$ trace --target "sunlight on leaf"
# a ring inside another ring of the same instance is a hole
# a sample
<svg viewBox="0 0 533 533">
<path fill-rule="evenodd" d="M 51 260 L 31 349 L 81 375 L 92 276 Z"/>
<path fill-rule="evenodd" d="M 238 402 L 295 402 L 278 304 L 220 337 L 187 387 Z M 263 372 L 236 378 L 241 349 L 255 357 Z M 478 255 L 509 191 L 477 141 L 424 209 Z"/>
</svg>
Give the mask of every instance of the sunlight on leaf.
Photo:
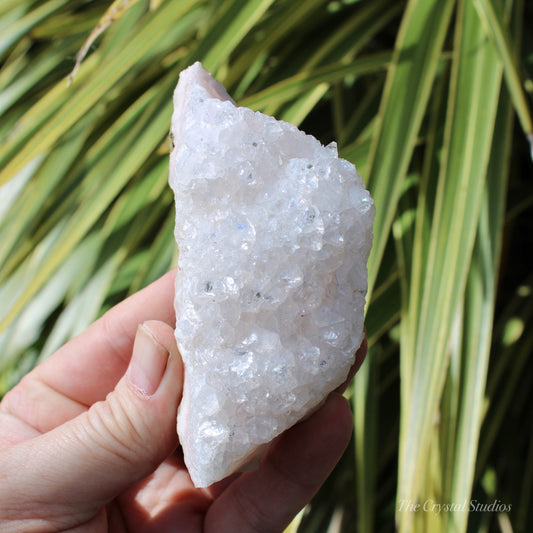
<svg viewBox="0 0 533 533">
<path fill-rule="evenodd" d="M 90 48 L 96 40 L 107 28 L 124 14 L 126 10 L 135 4 L 139 0 L 114 0 L 91 33 L 76 56 L 76 61 L 72 71 L 71 72 L 68 77 L 68 87 L 72 84 L 74 78 Z"/>
</svg>

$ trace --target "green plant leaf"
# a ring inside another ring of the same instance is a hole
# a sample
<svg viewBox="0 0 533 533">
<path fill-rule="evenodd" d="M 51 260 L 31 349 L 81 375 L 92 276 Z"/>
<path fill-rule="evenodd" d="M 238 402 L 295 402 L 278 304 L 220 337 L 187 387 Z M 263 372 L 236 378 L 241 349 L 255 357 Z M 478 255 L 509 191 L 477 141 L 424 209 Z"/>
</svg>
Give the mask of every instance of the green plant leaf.
<svg viewBox="0 0 533 533">
<path fill-rule="evenodd" d="M 495 59 L 495 51 L 470 1 L 461 1 L 459 6 L 445 140 L 444 154 L 441 165 L 430 235 L 423 247 L 427 249 L 427 264 L 423 277 L 411 280 L 407 326 L 403 330 L 402 345 L 413 347 L 412 364 L 412 381 L 406 376 L 407 389 L 402 392 L 403 400 L 400 441 L 399 500 L 423 501 L 432 495 L 432 478 L 424 479 L 424 465 L 429 459 L 434 426 L 449 360 L 448 355 L 453 323 L 465 289 L 482 201 L 496 116 L 502 73 L 501 67 Z M 397 514 L 401 532 L 412 530 L 413 519 L 423 521 L 420 515 L 405 512 Z M 410 369 L 403 367 L 402 372 L 411 373 Z"/>
<path fill-rule="evenodd" d="M 499 55 L 503 67 L 508 89 L 517 114 L 523 129 L 533 150 L 533 120 L 524 89 L 520 77 L 515 56 L 513 52 L 509 30 L 502 22 L 504 18 L 503 13 L 497 13 L 494 3 L 489 0 L 475 0 L 474 3 L 481 20 L 485 26 Z"/>
</svg>

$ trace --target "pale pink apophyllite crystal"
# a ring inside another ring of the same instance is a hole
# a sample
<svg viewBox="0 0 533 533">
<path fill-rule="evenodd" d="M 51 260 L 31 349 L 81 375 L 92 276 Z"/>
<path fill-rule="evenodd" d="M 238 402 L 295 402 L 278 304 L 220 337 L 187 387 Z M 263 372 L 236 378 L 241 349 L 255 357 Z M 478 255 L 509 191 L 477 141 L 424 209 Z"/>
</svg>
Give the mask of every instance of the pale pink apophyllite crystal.
<svg viewBox="0 0 533 533">
<path fill-rule="evenodd" d="M 176 196 L 176 238 L 179 248 L 178 272 L 176 282 L 176 338 L 186 368 L 183 398 L 178 414 L 178 432 L 187 466 L 195 486 L 204 487 L 231 474 L 260 453 L 271 440 L 310 412 L 345 379 L 362 339 L 367 276 L 366 265 L 372 242 L 373 202 L 353 164 L 339 158 L 335 143 L 325 146 L 292 125 L 246 108 L 238 108 L 222 86 L 198 62 L 182 72 L 174 96 L 172 130 L 175 146 L 170 157 L 170 184 Z"/>
</svg>

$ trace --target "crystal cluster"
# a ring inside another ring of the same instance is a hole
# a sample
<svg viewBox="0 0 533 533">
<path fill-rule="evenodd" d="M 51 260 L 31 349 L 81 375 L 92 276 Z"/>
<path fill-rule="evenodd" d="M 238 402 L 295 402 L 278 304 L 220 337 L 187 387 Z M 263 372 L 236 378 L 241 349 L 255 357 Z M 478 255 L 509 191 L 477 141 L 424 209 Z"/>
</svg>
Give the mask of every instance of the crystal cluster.
<svg viewBox="0 0 533 533">
<path fill-rule="evenodd" d="M 366 264 L 372 243 L 373 202 L 353 164 L 338 158 L 335 142 L 325 147 L 292 125 L 246 108 L 237 107 L 223 88 L 198 62 L 182 73 L 175 92 L 172 130 L 175 146 L 170 157 L 170 183 L 176 198 L 176 240 L 180 249 L 176 285 L 176 339 L 185 364 L 184 394 L 178 415 L 178 432 L 191 478 L 196 486 L 207 486 L 237 470 L 259 453 L 275 437 L 311 411 L 346 378 L 362 336 L 367 277 Z"/>
</svg>

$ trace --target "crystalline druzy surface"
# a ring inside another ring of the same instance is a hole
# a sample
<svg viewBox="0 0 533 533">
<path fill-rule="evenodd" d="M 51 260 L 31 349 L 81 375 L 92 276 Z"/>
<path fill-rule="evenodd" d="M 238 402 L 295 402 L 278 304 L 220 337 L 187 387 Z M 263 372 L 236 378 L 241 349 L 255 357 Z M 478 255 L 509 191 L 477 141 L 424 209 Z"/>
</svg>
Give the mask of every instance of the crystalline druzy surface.
<svg viewBox="0 0 533 533">
<path fill-rule="evenodd" d="M 174 97 L 172 128 L 175 146 L 170 157 L 170 183 L 176 198 L 176 239 L 180 250 L 176 283 L 176 339 L 185 364 L 184 394 L 178 415 L 178 431 L 188 469 L 196 486 L 206 486 L 234 472 L 256 455 L 275 437 L 319 405 L 328 393 L 344 381 L 361 342 L 367 278 L 366 263 L 372 243 L 373 202 L 353 164 L 338 158 L 335 143 L 324 146 L 292 125 L 245 108 L 238 108 L 223 88 L 198 62 L 182 72 Z"/>
</svg>

